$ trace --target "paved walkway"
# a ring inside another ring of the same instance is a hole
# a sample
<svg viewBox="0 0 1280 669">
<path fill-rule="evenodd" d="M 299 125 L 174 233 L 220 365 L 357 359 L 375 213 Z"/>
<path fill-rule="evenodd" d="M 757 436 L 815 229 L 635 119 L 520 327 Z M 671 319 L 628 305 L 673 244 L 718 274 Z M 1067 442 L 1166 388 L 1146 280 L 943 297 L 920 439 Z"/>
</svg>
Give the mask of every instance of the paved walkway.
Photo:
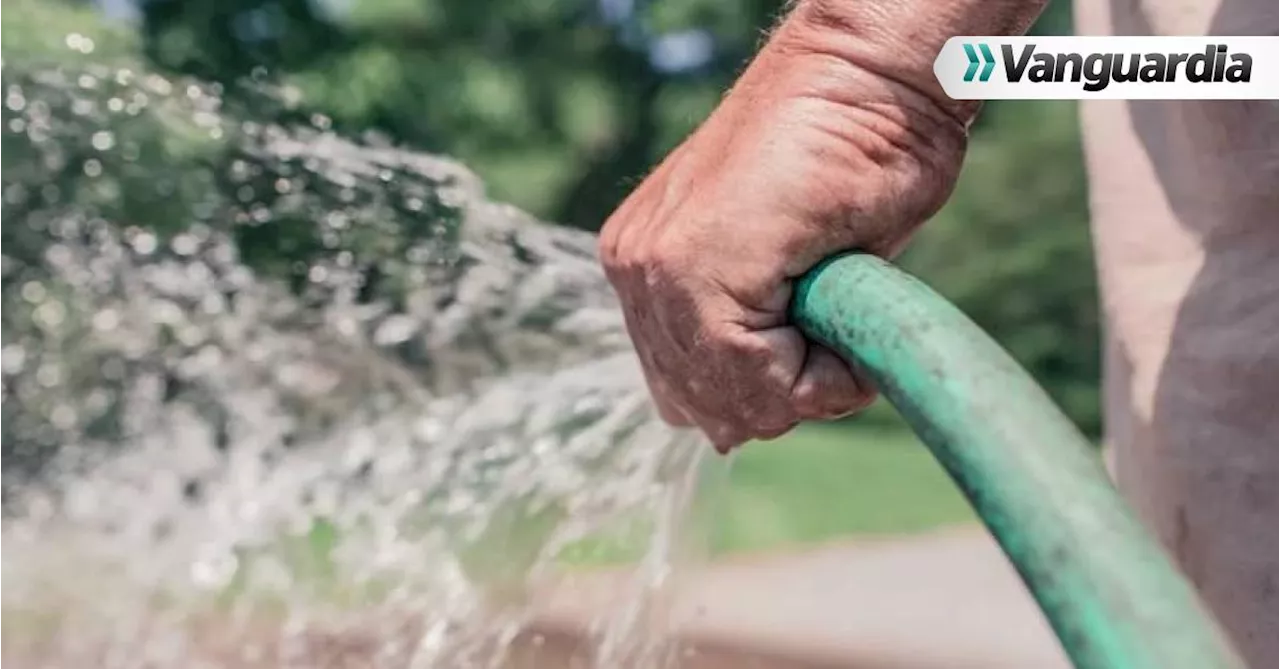
<svg viewBox="0 0 1280 669">
<path fill-rule="evenodd" d="M 704 650 L 704 660 L 685 663 L 693 667 L 744 666 L 740 660 L 714 659 L 715 653 L 773 658 L 751 665 L 763 667 L 865 667 L 937 669 L 1056 669 L 1070 667 L 1049 628 L 1013 570 L 992 539 L 979 528 L 963 528 L 912 537 L 839 543 L 802 552 L 729 559 L 680 578 L 673 609 L 680 636 Z M 585 623 L 619 600 L 617 574 L 592 574 L 577 577 L 545 602 L 542 627 L 562 639 L 582 633 Z"/>
</svg>

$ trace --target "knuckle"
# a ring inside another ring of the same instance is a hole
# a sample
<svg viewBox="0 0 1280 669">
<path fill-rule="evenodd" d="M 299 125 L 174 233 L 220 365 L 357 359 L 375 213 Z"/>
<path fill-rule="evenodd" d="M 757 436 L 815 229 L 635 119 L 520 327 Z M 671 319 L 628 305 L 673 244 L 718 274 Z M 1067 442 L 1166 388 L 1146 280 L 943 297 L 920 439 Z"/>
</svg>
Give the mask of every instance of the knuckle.
<svg viewBox="0 0 1280 669">
<path fill-rule="evenodd" d="M 786 402 L 784 397 L 773 395 L 760 401 L 755 402 L 749 415 L 748 423 L 752 427 L 752 431 L 758 434 L 772 433 L 780 430 L 785 431 L 797 423 L 800 417 Z"/>
<path fill-rule="evenodd" d="M 699 266 L 698 257 L 693 251 L 690 244 L 683 239 L 681 235 L 669 229 L 658 236 L 649 246 L 647 256 L 649 266 L 668 272 L 684 272 L 692 270 Z"/>
<path fill-rule="evenodd" d="M 772 362 L 776 356 L 774 350 L 767 341 L 756 337 L 737 337 L 726 340 L 725 345 L 731 349 L 732 353 L 744 363 L 748 365 L 753 375 L 758 373 Z"/>
<path fill-rule="evenodd" d="M 823 400 L 822 394 L 819 390 L 816 385 L 808 383 L 802 383 L 797 385 L 793 392 L 793 404 L 802 412 L 810 412 L 820 406 Z"/>
<path fill-rule="evenodd" d="M 616 285 L 626 274 L 627 261 L 621 254 L 616 240 L 611 236 L 602 236 L 598 244 L 598 251 L 599 261 L 607 279 Z"/>
<path fill-rule="evenodd" d="M 709 377 L 715 381 L 714 390 L 722 393 L 732 388 L 734 383 L 731 379 L 734 369 L 725 362 L 725 353 L 732 351 L 733 342 L 731 337 L 714 326 L 703 324 L 692 330 L 689 344 L 699 357 L 699 366 L 695 372 L 703 376 Z"/>
<path fill-rule="evenodd" d="M 849 398 L 840 394 L 822 390 L 810 384 L 803 384 L 793 392 L 792 404 L 797 413 L 808 418 L 822 418 L 828 416 L 831 412 L 843 410 L 849 403 Z"/>
<path fill-rule="evenodd" d="M 716 448 L 722 452 L 726 452 L 743 444 L 751 440 L 750 436 L 737 430 L 730 428 L 722 428 L 714 431 L 710 438 Z"/>
<path fill-rule="evenodd" d="M 757 429 L 755 438 L 761 440 L 772 440 L 781 437 L 795 428 L 798 422 L 790 422 L 786 424 Z"/>
<path fill-rule="evenodd" d="M 795 416 L 773 412 L 772 414 L 758 415 L 746 421 L 746 431 L 750 433 L 753 438 L 764 439 L 771 439 L 780 436 L 788 431 L 798 423 Z"/>
<path fill-rule="evenodd" d="M 596 249 L 601 263 L 608 264 L 616 261 L 618 246 L 616 236 L 607 222 L 597 240 Z"/>
<path fill-rule="evenodd" d="M 743 393 L 737 393 L 729 404 L 728 423 L 733 425 L 742 433 L 752 438 L 773 438 L 787 431 L 797 423 L 800 417 L 787 403 L 784 395 L 780 396 L 772 389 L 764 385 L 751 388 Z"/>
<path fill-rule="evenodd" d="M 661 260 L 651 256 L 646 256 L 638 265 L 639 272 L 643 279 L 645 285 L 649 290 L 654 291 L 661 289 L 666 284 L 668 274 L 667 269 L 662 264 Z"/>
</svg>

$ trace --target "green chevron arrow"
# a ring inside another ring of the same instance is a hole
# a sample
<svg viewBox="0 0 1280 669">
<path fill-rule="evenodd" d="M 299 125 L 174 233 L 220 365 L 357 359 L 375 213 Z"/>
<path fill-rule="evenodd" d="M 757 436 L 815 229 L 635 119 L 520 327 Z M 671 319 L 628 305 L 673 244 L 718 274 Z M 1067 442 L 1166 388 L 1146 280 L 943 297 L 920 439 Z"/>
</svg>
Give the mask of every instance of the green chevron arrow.
<svg viewBox="0 0 1280 669">
<path fill-rule="evenodd" d="M 993 53 L 985 43 L 979 43 L 977 51 L 971 44 L 966 43 L 962 45 L 969 63 L 963 79 L 966 82 L 972 82 L 980 64 L 984 65 L 978 77 L 979 82 L 987 82 L 996 65 L 996 61 Z M 982 53 L 979 59 L 978 49 Z"/>
</svg>

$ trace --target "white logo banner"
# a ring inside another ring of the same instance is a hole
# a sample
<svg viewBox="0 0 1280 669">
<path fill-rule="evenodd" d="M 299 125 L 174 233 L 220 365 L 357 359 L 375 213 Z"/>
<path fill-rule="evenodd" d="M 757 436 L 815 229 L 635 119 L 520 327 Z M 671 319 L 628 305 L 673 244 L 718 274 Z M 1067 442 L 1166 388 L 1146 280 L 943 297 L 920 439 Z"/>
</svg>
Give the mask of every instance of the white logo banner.
<svg viewBox="0 0 1280 669">
<path fill-rule="evenodd" d="M 956 100 L 1037 99 L 1280 99 L 1280 37 L 1060 37 L 954 37 L 945 44 L 934 63 L 934 73 L 947 95 Z"/>
</svg>

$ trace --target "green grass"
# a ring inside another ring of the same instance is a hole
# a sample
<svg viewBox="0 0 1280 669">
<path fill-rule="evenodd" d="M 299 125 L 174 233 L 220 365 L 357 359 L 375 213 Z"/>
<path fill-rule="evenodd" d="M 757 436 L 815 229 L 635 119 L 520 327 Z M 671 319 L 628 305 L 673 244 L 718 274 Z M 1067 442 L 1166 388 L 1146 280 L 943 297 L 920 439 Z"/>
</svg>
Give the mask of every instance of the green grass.
<svg viewBox="0 0 1280 669">
<path fill-rule="evenodd" d="M 886 424 L 835 423 L 808 425 L 778 441 L 749 444 L 730 467 L 727 485 L 716 505 L 712 545 L 714 552 L 735 552 L 817 542 L 842 537 L 915 532 L 975 519 L 969 505 L 931 455 L 905 427 Z"/>
<path fill-rule="evenodd" d="M 724 554 L 802 546 L 840 538 L 910 533 L 976 520 L 969 506 L 934 458 L 896 417 L 881 411 L 855 421 L 806 425 L 776 441 L 748 444 L 731 458 L 710 457 L 704 464 L 703 476 L 684 540 L 688 550 Z M 562 557 L 571 564 L 617 563 L 633 559 L 644 549 L 640 542 L 648 533 L 642 528 L 629 528 L 612 536 L 598 537 L 570 548 Z"/>
</svg>

